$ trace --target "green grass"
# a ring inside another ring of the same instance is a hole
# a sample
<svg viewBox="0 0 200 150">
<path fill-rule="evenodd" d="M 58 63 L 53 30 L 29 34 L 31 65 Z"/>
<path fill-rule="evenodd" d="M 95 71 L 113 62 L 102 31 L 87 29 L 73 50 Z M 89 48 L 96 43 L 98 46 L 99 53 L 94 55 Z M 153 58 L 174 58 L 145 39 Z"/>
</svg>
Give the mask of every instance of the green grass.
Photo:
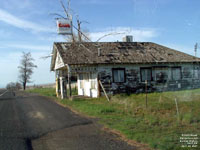
<svg viewBox="0 0 200 150">
<path fill-rule="evenodd" d="M 110 128 L 118 130 L 126 136 L 127 138 L 135 140 L 139 142 L 146 143 L 154 149 L 167 150 L 186 150 L 189 148 L 181 148 L 181 144 L 179 141 L 180 136 L 187 133 L 192 134 L 196 134 L 200 135 L 200 89 L 193 90 L 179 91 L 174 92 L 152 93 L 148 94 L 148 106 L 146 110 L 145 103 L 146 94 L 134 94 L 130 95 L 122 94 L 111 97 L 111 101 L 109 102 L 103 97 L 99 98 L 87 99 L 76 99 L 72 101 L 66 99 L 64 100 L 57 99 L 59 102 L 87 115 L 100 118 L 99 122 Z M 30 92 L 39 93 L 46 96 L 55 97 L 55 89 L 34 89 L 28 91 Z M 180 115 L 178 119 L 176 111 L 175 98 L 177 99 L 178 103 L 179 111 Z M 192 150 L 200 149 L 200 145 L 198 145 L 198 148 L 192 148 Z"/>
<path fill-rule="evenodd" d="M 38 93 L 45 96 L 56 97 L 55 89 L 53 88 L 36 88 L 34 89 L 28 89 L 25 91 L 32 93 Z"/>
<path fill-rule="evenodd" d="M 56 97 L 56 95 L 55 88 L 35 88 L 33 89 L 28 89 L 25 91 L 32 93 L 38 93 L 45 96 Z M 72 89 L 72 95 L 77 95 L 78 93 L 79 92 L 75 89 Z M 67 89 L 67 94 L 69 94 L 69 89 Z"/>
</svg>

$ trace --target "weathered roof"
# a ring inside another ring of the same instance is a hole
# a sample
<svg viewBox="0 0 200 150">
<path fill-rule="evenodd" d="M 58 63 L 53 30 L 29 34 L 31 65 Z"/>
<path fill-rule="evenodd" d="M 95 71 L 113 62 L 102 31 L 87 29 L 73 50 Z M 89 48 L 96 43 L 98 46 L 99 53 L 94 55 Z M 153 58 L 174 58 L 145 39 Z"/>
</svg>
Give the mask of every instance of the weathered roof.
<svg viewBox="0 0 200 150">
<path fill-rule="evenodd" d="M 60 43 L 56 42 L 58 43 L 54 43 L 54 50 L 57 50 L 61 56 L 65 64 L 107 64 L 112 63 L 116 64 L 120 63 L 155 63 L 176 62 L 200 62 L 200 58 L 195 57 L 173 49 L 153 43 L 149 42 L 95 42 L 73 43 L 64 42 L 66 43 Z M 98 48 L 100 52 L 100 56 L 98 56 Z"/>
</svg>

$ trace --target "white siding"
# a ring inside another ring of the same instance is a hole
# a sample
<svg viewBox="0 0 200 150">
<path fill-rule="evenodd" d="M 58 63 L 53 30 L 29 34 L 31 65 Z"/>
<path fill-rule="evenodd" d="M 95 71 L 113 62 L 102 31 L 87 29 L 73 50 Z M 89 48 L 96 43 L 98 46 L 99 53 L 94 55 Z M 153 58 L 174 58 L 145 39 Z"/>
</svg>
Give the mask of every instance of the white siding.
<svg viewBox="0 0 200 150">
<path fill-rule="evenodd" d="M 54 69 L 56 70 L 60 68 L 64 67 L 64 64 L 62 59 L 59 53 L 57 51 L 57 55 L 55 64 L 55 68 Z"/>
</svg>

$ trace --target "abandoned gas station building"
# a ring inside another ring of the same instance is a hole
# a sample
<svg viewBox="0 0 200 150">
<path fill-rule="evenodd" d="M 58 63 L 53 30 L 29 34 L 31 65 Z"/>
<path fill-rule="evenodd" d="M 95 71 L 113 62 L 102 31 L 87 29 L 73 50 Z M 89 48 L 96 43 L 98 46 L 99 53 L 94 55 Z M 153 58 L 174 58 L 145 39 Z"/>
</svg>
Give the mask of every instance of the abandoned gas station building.
<svg viewBox="0 0 200 150">
<path fill-rule="evenodd" d="M 65 85 L 70 82 L 70 76 L 77 76 L 78 95 L 93 97 L 97 97 L 103 94 L 102 85 L 107 94 L 126 93 L 135 93 L 144 92 L 145 86 L 146 85 L 149 92 L 156 91 L 164 91 L 185 89 L 200 88 L 200 59 L 196 57 L 150 42 L 94 42 L 72 43 L 64 42 L 66 43 L 54 43 L 53 48 L 53 53 L 51 63 L 51 71 L 55 71 L 57 84 L 56 90 L 58 94 L 65 89 Z"/>
</svg>

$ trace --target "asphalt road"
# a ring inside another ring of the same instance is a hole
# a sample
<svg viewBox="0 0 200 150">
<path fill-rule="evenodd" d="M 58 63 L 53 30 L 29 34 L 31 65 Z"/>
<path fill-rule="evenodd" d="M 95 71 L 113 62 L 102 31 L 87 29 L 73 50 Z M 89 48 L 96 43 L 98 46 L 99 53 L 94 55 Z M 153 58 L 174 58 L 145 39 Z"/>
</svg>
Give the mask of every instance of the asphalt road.
<svg viewBox="0 0 200 150">
<path fill-rule="evenodd" d="M 101 126 L 97 124 L 94 120 L 79 116 L 68 109 L 61 106 L 57 104 L 48 98 L 36 95 L 32 95 L 24 93 L 18 93 L 14 94 L 9 91 L 5 95 L 0 97 L 0 150 L 67 150 L 133 150 L 137 148 L 131 146 L 124 142 L 120 140 L 118 136 L 101 130 Z M 0 95 L 2 92 L 0 90 Z"/>
</svg>

